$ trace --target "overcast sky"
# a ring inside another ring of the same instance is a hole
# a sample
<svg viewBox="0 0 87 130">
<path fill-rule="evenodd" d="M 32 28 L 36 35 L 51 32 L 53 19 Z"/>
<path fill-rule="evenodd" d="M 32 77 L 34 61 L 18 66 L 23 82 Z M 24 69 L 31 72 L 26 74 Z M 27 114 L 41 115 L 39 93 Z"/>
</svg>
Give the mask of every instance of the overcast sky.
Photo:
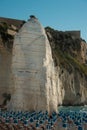
<svg viewBox="0 0 87 130">
<path fill-rule="evenodd" d="M 13 18 L 17 19 L 26 20 L 28 19 L 30 15 L 35 15 L 37 17 L 44 27 L 46 26 L 50 26 L 55 29 L 58 30 L 63 30 L 61 31 L 70 30 L 81 30 L 81 34 L 82 38 L 86 40 L 87 42 L 87 0 L 0 0 L 0 17 L 6 17 Z"/>
</svg>

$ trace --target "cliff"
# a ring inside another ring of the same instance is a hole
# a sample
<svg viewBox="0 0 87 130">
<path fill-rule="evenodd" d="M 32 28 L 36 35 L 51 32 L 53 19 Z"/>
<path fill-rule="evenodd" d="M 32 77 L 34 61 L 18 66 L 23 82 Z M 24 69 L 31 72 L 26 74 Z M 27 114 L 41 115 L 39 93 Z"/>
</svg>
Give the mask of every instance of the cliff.
<svg viewBox="0 0 87 130">
<path fill-rule="evenodd" d="M 55 65 L 56 69 L 57 67 L 57 71 L 58 79 L 57 77 L 58 82 L 57 87 L 59 90 L 58 89 L 59 97 L 58 95 L 59 104 L 68 105 L 80 105 L 87 104 L 87 69 L 87 64 L 86 66 L 87 60 L 87 45 L 85 41 L 83 39 L 75 37 L 73 39 L 72 36 L 68 31 L 67 33 L 65 32 L 57 31 L 51 28 L 47 27 L 46 30 L 47 35 L 50 42 L 50 44 L 52 49 L 53 57 Z"/>
<path fill-rule="evenodd" d="M 49 98 L 53 104 L 49 105 L 52 107 L 54 103 L 52 102 L 56 102 L 57 105 L 82 105 L 87 104 L 87 64 L 87 45 L 85 41 L 79 37 L 72 36 L 72 34 L 68 32 L 64 32 L 55 30 L 49 27 L 48 26 L 45 30 L 49 41 L 48 40 L 49 45 L 51 46 L 51 49 L 44 50 L 44 47 L 40 48 L 40 46 L 37 46 L 40 51 L 39 55 L 38 53 L 39 58 L 40 59 L 43 53 L 47 52 L 45 56 L 46 59 L 51 62 L 45 65 L 49 66 L 45 75 L 47 72 L 47 76 L 48 78 L 50 74 L 50 77 L 47 84 L 50 84 L 51 87 L 48 87 L 48 91 Z M 0 62 L 1 60 L 0 67 L 0 73 L 1 71 L 0 78 L 0 104 L 5 104 L 8 99 L 10 94 L 10 99 L 15 99 L 16 101 L 14 94 L 13 94 L 15 90 L 12 88 L 16 88 L 12 86 L 12 82 L 14 79 L 12 76 L 13 71 L 12 70 L 13 57 L 13 52 L 15 57 L 17 62 L 19 61 L 17 56 L 15 56 L 17 53 L 19 56 L 19 50 L 15 48 L 15 51 L 13 51 L 14 45 L 13 46 L 14 37 L 17 32 L 18 32 L 19 28 L 15 25 L 12 23 L 10 26 L 9 24 L 5 22 L 1 22 L 0 25 Z M 32 52 L 30 50 L 28 57 L 31 59 Z M 56 94 L 55 98 L 53 100 L 53 95 L 54 95 Z M 22 86 L 18 84 L 22 84 L 15 82 L 19 85 L 16 86 Z M 35 85 L 30 82 L 31 86 Z M 37 52 L 37 47 L 34 48 Z M 17 91 L 18 95 L 19 94 L 21 92 Z M 41 90 L 45 92 L 45 89 Z M 23 100 L 23 96 L 22 98 L 19 100 Z M 30 42 L 31 38 L 28 39 Z M 32 34 L 32 39 L 34 37 Z M 48 51 L 49 53 L 50 51 L 50 57 L 49 55 Z M 30 70 L 33 67 L 31 66 Z M 21 33 L 19 30 L 19 34 Z M 15 45 L 16 43 L 17 42 L 14 42 Z M 21 45 L 21 49 L 23 49 L 22 47 Z M 43 41 L 42 39 L 40 42 Z M 32 56 L 35 57 L 36 55 Z M 36 90 L 39 91 L 40 89 Z M 40 63 L 39 60 L 38 63 Z M 18 75 L 20 75 L 19 72 Z M 25 87 L 24 90 L 26 90 Z M 24 92 L 27 93 L 27 92 L 28 91 Z M 52 50 L 52 55 L 51 53 Z M 57 102 L 56 100 L 57 97 Z"/>
</svg>

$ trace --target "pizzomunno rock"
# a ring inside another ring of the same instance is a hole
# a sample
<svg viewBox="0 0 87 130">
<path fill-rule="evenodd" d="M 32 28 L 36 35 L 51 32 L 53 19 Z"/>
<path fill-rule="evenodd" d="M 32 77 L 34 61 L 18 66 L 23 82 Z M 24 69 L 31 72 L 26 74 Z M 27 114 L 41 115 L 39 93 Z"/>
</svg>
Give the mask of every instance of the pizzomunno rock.
<svg viewBox="0 0 87 130">
<path fill-rule="evenodd" d="M 12 94 L 11 99 L 8 105 L 8 109 L 13 110 L 31 110 L 29 111 L 36 110 L 46 110 L 50 111 L 48 112 L 57 111 L 58 102 L 57 98 L 56 81 L 55 83 L 56 79 L 54 64 L 52 57 L 52 55 L 51 48 L 46 35 L 43 27 L 36 18 L 31 17 L 31 19 L 26 22 L 16 35 L 14 40 L 12 56 L 12 61 L 11 72 L 12 70 L 11 79 L 10 90 L 12 90 Z"/>
</svg>

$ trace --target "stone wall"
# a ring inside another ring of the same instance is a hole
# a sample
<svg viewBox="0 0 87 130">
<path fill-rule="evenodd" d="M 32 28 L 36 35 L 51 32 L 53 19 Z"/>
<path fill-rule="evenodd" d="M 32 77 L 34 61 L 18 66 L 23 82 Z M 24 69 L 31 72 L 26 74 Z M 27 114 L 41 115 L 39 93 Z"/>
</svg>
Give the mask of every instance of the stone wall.
<svg viewBox="0 0 87 130">
<path fill-rule="evenodd" d="M 65 32 L 70 34 L 73 38 L 81 38 L 81 33 L 78 29 L 78 31 L 76 30 L 72 30 L 74 31 L 65 31 Z"/>
</svg>

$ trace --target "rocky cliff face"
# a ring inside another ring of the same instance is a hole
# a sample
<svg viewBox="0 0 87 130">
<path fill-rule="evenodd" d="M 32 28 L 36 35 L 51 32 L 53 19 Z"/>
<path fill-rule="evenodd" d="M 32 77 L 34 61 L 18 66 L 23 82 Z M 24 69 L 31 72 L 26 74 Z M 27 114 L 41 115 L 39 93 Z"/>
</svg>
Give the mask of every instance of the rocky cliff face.
<svg viewBox="0 0 87 130">
<path fill-rule="evenodd" d="M 11 96 L 11 95 L 8 88 L 9 88 L 11 81 L 10 83 L 11 79 L 10 74 L 11 74 L 11 70 L 12 54 L 13 43 L 14 37 L 15 35 L 21 26 L 23 25 L 24 21 L 20 20 L 13 19 L 3 18 L 0 17 L 0 104 L 1 106 L 6 105 L 9 100 L 10 100 Z"/>
<path fill-rule="evenodd" d="M 59 32 L 61 31 L 56 31 L 50 28 L 46 28 L 46 32 L 52 48 L 53 56 L 55 64 L 55 66 L 57 69 L 57 73 L 58 79 L 57 77 L 58 85 L 57 83 L 58 93 L 58 100 L 60 106 L 60 104 L 67 105 L 78 105 L 87 104 L 87 64 L 86 66 L 87 60 L 87 45 L 85 41 L 79 38 L 74 38 L 73 40 L 71 36 L 69 33 Z"/>
<path fill-rule="evenodd" d="M 26 22 L 16 35 L 14 41 L 12 55 L 12 66 L 11 64 L 12 77 L 10 89 L 11 90 L 12 90 L 11 96 L 12 95 L 10 103 L 8 105 L 8 109 L 13 110 L 48 110 L 49 112 L 56 111 L 57 111 L 57 107 L 58 103 L 57 102 L 57 98 L 55 74 L 54 62 L 53 62 L 50 44 L 49 43 L 44 29 L 36 18 L 32 18 L 27 22 Z"/>
<path fill-rule="evenodd" d="M 0 22 L 0 105 L 6 105 L 7 100 L 8 96 L 6 95 L 9 95 L 8 89 L 10 84 L 9 80 L 10 82 L 11 63 L 12 54 L 11 51 L 12 53 L 13 39 L 14 39 L 13 35 L 10 35 L 7 30 L 10 28 L 5 22 Z"/>
<path fill-rule="evenodd" d="M 8 99 L 8 95 L 12 96 L 11 97 L 10 103 L 8 103 L 8 108 L 11 108 L 16 110 L 20 109 L 22 110 L 27 108 L 31 110 L 37 110 L 44 109 L 49 111 L 56 110 L 58 105 L 82 105 L 87 104 L 87 49 L 87 45 L 85 41 L 79 38 L 72 37 L 71 34 L 65 32 L 57 31 L 48 27 L 45 29 L 46 33 L 46 35 L 43 28 L 37 20 L 35 21 L 30 21 L 25 24 L 24 25 L 19 32 L 15 37 L 14 45 L 13 43 L 14 35 L 18 30 L 15 26 L 7 27 L 6 23 L 0 25 L 0 61 L 1 59 L 0 68 L 0 73 L 1 71 L 0 78 L 0 104 L 3 104 Z M 31 99 L 32 96 L 32 101 L 28 99 Z M 15 33 L 11 32 L 14 31 Z M 10 33 L 9 31 L 10 28 Z"/>
</svg>

